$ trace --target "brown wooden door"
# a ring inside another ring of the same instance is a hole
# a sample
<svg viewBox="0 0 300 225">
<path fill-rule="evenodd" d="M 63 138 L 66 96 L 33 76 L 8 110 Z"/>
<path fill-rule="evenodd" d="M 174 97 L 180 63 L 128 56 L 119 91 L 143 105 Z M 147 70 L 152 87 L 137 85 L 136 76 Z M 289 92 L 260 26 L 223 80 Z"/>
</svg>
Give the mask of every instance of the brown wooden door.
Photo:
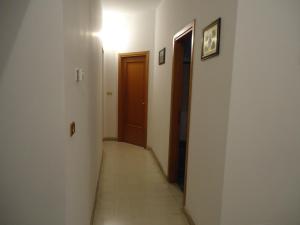
<svg viewBox="0 0 300 225">
<path fill-rule="evenodd" d="M 143 53 L 121 54 L 120 57 L 119 86 L 119 119 L 118 123 L 119 128 L 118 131 L 119 141 L 125 142 L 144 147 L 146 147 L 147 127 L 147 106 L 148 84 L 148 51 Z"/>
</svg>

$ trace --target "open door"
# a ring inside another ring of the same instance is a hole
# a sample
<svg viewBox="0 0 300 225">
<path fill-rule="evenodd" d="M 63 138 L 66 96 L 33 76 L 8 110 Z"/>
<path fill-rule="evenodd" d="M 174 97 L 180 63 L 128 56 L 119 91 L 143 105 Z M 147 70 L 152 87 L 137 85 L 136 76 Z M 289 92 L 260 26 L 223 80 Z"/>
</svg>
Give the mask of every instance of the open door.
<svg viewBox="0 0 300 225">
<path fill-rule="evenodd" d="M 174 36 L 173 50 L 174 48 L 173 63 L 172 90 L 171 112 L 170 133 L 169 165 L 168 172 L 168 178 L 170 182 L 178 184 L 185 195 L 188 158 L 188 150 L 189 128 L 191 101 L 193 55 L 194 41 L 194 34 L 195 22 L 187 26 Z"/>
</svg>

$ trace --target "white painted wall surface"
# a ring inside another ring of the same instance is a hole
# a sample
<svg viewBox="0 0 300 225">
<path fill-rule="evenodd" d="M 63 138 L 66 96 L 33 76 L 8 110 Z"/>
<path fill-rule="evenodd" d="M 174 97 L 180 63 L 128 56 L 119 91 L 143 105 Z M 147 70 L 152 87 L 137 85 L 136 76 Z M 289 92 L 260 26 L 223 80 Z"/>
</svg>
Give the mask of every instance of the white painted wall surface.
<svg viewBox="0 0 300 225">
<path fill-rule="evenodd" d="M 62 38 L 63 34 L 62 2 L 58 0 L 45 1 L 35 0 L 0 0 L 0 34 L 1 38 L 0 45 L 0 200 L 0 224 L 7 225 L 65 225 L 65 174 L 64 103 L 64 86 L 63 75 L 64 71 L 63 46 Z"/>
<path fill-rule="evenodd" d="M 277 0 L 254 1 L 240 0 L 239 4 L 235 52 L 235 57 L 231 99 L 229 131 L 227 150 L 222 219 L 222 225 L 300 225 L 300 118 L 300 103 L 299 99 L 300 79 L 300 2 L 296 0 L 281 1 Z"/>
<path fill-rule="evenodd" d="M 194 63 L 192 101 L 190 128 L 189 163 L 188 171 L 186 208 L 194 220 L 196 224 L 215 225 L 220 223 L 222 193 L 228 116 L 231 78 L 232 74 L 233 54 L 237 1 L 233 0 L 227 1 L 193 0 L 164 0 L 157 9 L 156 18 L 155 58 L 157 58 L 159 50 L 166 47 L 167 51 L 166 65 L 160 66 L 155 62 L 153 83 L 152 102 L 153 122 L 151 134 L 151 144 L 165 171 L 167 174 L 168 162 L 170 115 L 172 60 L 173 51 L 172 47 L 173 35 L 196 18 L 195 54 Z M 218 57 L 202 62 L 201 57 L 202 29 L 219 17 L 222 17 L 222 28 L 221 53 Z"/>
<path fill-rule="evenodd" d="M 109 138 L 113 137 L 116 138 L 118 134 L 117 124 L 118 122 L 117 118 L 118 114 L 117 110 L 118 108 L 118 54 L 131 52 L 150 51 L 149 76 L 149 90 L 151 90 L 152 84 L 153 66 L 154 60 L 153 56 L 154 42 L 154 32 L 155 10 L 144 11 L 140 11 L 126 15 L 126 12 L 110 11 L 104 11 L 103 31 L 105 36 L 104 39 L 105 60 L 104 85 L 104 136 Z M 112 92 L 112 96 L 107 95 L 107 92 Z M 147 123 L 151 124 L 150 116 Z M 152 98 L 149 94 L 149 100 Z"/>
<path fill-rule="evenodd" d="M 117 138 L 118 134 L 118 127 L 117 129 L 118 123 L 118 85 L 118 60 L 117 53 L 113 50 L 107 50 L 104 48 L 105 53 L 104 54 L 104 111 L 104 138 Z M 109 91 L 113 95 L 108 95 Z"/>
<path fill-rule="evenodd" d="M 98 37 L 92 36 L 101 29 L 101 10 L 100 1 L 96 0 L 64 0 L 64 30 L 65 58 L 65 78 L 66 128 L 72 121 L 76 121 L 76 133 L 74 137 L 70 138 L 68 129 L 66 129 L 67 140 L 66 159 L 67 157 L 66 168 L 66 224 L 71 225 L 86 225 L 90 224 L 91 215 L 95 198 L 96 186 L 102 151 L 102 115 L 101 111 L 102 103 L 102 81 L 101 56 L 102 52 Z M 84 80 L 80 82 L 75 82 L 75 68 L 79 68 L 83 69 L 85 73 Z"/>
<path fill-rule="evenodd" d="M 96 184 L 100 164 L 102 136 L 102 77 L 101 52 L 99 40 L 92 33 L 100 31 L 101 19 L 101 12 L 100 1 L 96 0 L 84 1 L 54 0 L 50 1 L 28 0 L 20 1 L 2 0 L 0 4 L 1 25 L 0 60 L 0 202 L 0 224 L 11 225 L 62 225 L 69 224 L 89 225 L 95 196 Z M 86 74 L 84 80 L 79 83 L 75 82 L 75 68 L 83 68 Z M 74 120 L 77 125 L 77 132 L 73 138 L 69 138 L 69 125 Z"/>
</svg>

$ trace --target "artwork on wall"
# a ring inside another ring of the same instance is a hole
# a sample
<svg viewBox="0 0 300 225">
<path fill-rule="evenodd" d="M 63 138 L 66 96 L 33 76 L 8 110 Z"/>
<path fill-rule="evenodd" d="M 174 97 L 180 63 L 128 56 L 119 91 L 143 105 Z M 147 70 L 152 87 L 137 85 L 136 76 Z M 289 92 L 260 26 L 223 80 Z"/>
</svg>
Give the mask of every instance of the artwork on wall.
<svg viewBox="0 0 300 225">
<path fill-rule="evenodd" d="M 159 65 L 165 64 L 166 54 L 166 48 L 163 48 L 163 49 L 159 51 Z"/>
<path fill-rule="evenodd" d="M 219 55 L 220 47 L 220 42 L 221 22 L 221 18 L 218 19 L 206 27 L 203 31 L 203 37 L 202 52 L 201 59 L 204 60 Z"/>
</svg>

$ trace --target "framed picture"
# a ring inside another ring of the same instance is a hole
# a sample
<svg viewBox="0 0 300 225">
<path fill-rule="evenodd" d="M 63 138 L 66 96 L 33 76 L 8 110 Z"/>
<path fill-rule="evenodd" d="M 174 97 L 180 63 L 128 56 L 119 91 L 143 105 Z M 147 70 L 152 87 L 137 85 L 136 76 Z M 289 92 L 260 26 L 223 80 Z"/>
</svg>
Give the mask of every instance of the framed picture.
<svg viewBox="0 0 300 225">
<path fill-rule="evenodd" d="M 163 49 L 159 51 L 159 65 L 165 64 L 166 54 L 166 48 L 163 48 Z"/>
<path fill-rule="evenodd" d="M 202 52 L 201 59 L 204 60 L 219 55 L 220 47 L 220 42 L 221 22 L 221 18 L 218 19 L 206 27 L 203 31 L 203 37 Z"/>
</svg>

